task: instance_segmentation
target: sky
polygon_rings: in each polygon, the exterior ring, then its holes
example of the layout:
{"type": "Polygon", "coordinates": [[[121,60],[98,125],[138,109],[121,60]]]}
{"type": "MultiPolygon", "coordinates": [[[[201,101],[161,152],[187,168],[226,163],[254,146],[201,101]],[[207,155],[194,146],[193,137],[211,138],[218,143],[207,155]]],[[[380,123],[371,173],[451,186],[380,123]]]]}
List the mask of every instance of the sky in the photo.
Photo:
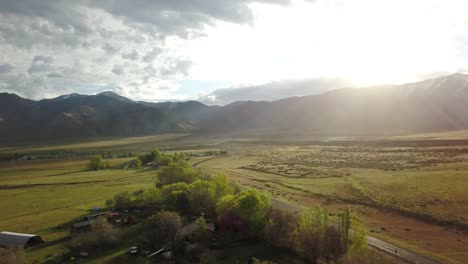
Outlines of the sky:
{"type": "Polygon", "coordinates": [[[468,70],[468,0],[394,0],[390,1],[372,0],[165,0],[75,0],[1,0],[0,8],[0,92],[15,93],[26,98],[34,99],[51,98],[70,93],[95,94],[104,91],[113,91],[134,100],[155,101],[180,100],[197,100],[209,104],[225,104],[239,100],[274,100],[290,96],[312,94],[331,89],[411,82],[468,70]]]}

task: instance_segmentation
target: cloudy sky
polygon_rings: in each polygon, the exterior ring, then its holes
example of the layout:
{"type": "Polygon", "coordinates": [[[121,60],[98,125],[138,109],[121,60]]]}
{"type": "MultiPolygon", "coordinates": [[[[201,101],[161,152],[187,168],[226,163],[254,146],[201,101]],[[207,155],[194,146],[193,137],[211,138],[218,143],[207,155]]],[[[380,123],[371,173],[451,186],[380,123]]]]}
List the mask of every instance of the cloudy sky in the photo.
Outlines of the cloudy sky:
{"type": "Polygon", "coordinates": [[[468,65],[468,1],[394,0],[389,1],[369,0],[158,0],[79,0],[75,1],[55,0],[1,0],[0,8],[0,91],[16,93],[24,97],[35,99],[48,98],[70,93],[92,94],[110,90],[132,99],[152,101],[197,99],[207,103],[225,104],[237,100],[256,99],[271,100],[292,95],[302,95],[340,86],[366,86],[380,84],[409,82],[456,72],[466,72],[468,65]]]}

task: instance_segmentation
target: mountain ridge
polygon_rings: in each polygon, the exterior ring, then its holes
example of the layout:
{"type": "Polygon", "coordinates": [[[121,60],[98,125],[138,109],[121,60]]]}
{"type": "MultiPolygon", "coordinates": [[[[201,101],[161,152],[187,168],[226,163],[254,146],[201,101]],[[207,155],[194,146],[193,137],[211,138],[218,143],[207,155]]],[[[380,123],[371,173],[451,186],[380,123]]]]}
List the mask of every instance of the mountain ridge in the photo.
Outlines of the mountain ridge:
{"type": "Polygon", "coordinates": [[[71,94],[37,101],[22,98],[14,94],[0,93],[0,137],[12,140],[31,139],[65,138],[102,136],[129,136],[158,133],[188,132],[192,133],[241,135],[250,134],[267,135],[271,134],[298,135],[322,135],[334,136],[398,134],[455,130],[468,128],[468,106],[465,102],[468,97],[468,74],[453,74],[446,76],[407,84],[360,88],[347,88],[328,91],[321,94],[286,98],[270,102],[264,101],[239,101],[223,106],[208,106],[197,101],[152,103],[131,100],[112,92],[105,92],[94,95],[71,94]]]}

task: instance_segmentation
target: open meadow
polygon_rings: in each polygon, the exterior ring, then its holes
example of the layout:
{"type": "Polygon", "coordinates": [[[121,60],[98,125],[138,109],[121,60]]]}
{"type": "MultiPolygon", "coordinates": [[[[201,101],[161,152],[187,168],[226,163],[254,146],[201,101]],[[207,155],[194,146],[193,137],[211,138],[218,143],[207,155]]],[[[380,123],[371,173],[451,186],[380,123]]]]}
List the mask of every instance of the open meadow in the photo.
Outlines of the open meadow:
{"type": "MultiPolygon", "coordinates": [[[[0,175],[0,230],[40,234],[47,242],[44,246],[27,250],[26,255],[30,263],[40,263],[55,255],[65,252],[66,248],[60,242],[69,234],[71,223],[90,213],[91,207],[104,207],[106,200],[121,192],[133,192],[154,187],[157,171],[150,169],[135,170],[124,167],[132,158],[127,156],[141,153],[157,147],[167,152],[184,152],[191,155],[189,162],[195,167],[224,174],[240,185],[260,189],[270,193],[275,198],[296,206],[310,208],[315,205],[327,206],[333,216],[348,205],[361,216],[369,235],[444,263],[464,263],[468,256],[468,166],[468,146],[463,146],[424,143],[421,147],[417,142],[408,146],[398,141],[394,144],[374,142],[359,143],[327,142],[318,143],[314,141],[286,142],[200,138],[184,135],[164,135],[145,137],[35,146],[6,147],[1,150],[0,175]],[[98,154],[106,156],[110,166],[107,170],[91,171],[85,170],[89,157],[98,154]]],[[[121,254],[126,245],[111,254],[121,254]]]]}

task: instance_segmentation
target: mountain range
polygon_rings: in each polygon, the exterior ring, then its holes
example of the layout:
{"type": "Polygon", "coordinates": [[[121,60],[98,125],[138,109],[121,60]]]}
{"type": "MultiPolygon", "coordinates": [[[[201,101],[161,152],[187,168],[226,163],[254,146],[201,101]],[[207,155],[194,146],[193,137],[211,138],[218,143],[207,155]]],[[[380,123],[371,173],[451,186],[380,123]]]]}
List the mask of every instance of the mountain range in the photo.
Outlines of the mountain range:
{"type": "Polygon", "coordinates": [[[307,136],[345,136],[390,135],[468,129],[468,75],[458,73],[442,77],[409,84],[362,88],[339,89],[316,95],[297,97],[292,97],[271,102],[263,101],[241,101],[222,106],[208,106],[196,101],[154,103],[133,101],[112,92],[106,92],[95,95],[68,94],[52,99],[36,101],[22,98],[14,94],[0,93],[0,135],[3,140],[32,140],[103,136],[130,136],[160,133],[171,133],[186,132],[203,134],[307,136]]]}

